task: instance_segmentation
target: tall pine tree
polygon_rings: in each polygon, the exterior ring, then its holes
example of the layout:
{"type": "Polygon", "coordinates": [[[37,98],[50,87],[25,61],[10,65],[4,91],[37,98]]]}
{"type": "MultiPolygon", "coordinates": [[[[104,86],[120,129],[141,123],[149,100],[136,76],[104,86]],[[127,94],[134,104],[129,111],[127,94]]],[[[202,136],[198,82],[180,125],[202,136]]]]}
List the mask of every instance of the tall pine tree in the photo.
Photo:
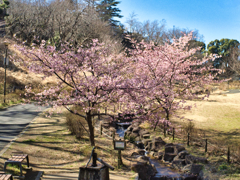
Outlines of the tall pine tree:
{"type": "Polygon", "coordinates": [[[116,7],[120,2],[113,0],[101,0],[103,1],[99,1],[101,2],[97,4],[97,11],[98,11],[100,15],[102,20],[105,21],[110,22],[108,23],[112,26],[118,26],[119,21],[118,20],[114,20],[114,17],[116,17],[120,18],[124,16],[120,15],[121,10],[120,9],[116,7]]]}

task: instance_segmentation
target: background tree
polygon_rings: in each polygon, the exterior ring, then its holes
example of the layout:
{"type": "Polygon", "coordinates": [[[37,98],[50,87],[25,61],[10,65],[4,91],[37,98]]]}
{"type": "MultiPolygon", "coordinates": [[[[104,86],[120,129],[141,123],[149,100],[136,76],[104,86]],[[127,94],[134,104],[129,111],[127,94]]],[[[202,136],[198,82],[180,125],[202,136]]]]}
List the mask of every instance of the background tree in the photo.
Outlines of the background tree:
{"type": "Polygon", "coordinates": [[[119,22],[120,21],[113,19],[116,17],[121,18],[124,16],[120,15],[121,10],[116,6],[121,2],[114,0],[103,0],[98,3],[96,9],[97,7],[97,12],[99,13],[102,20],[109,23],[112,26],[118,26],[119,22]]]}
{"type": "Polygon", "coordinates": [[[233,72],[234,71],[239,77],[240,73],[240,52],[239,45],[238,47],[234,47],[230,49],[229,62],[229,66],[233,72]]]}
{"type": "Polygon", "coordinates": [[[230,49],[238,46],[239,44],[240,43],[236,40],[230,39],[223,39],[219,40],[217,39],[213,41],[212,41],[207,45],[208,53],[212,53],[217,54],[222,56],[220,57],[214,61],[214,67],[217,68],[222,69],[223,72],[224,70],[226,75],[227,74],[229,70],[229,61],[230,49]]]}

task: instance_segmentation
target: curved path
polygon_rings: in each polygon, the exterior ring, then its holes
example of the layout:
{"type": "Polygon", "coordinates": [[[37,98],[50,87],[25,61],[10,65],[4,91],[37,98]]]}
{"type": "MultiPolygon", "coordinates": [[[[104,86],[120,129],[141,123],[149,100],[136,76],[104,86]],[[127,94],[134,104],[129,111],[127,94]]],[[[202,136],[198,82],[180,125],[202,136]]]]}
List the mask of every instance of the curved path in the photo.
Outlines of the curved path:
{"type": "Polygon", "coordinates": [[[27,104],[25,105],[19,105],[13,106],[3,110],[0,110],[0,151],[10,142],[19,135],[19,134],[35,117],[41,112],[47,108],[48,107],[40,107],[33,104],[27,104]]]}

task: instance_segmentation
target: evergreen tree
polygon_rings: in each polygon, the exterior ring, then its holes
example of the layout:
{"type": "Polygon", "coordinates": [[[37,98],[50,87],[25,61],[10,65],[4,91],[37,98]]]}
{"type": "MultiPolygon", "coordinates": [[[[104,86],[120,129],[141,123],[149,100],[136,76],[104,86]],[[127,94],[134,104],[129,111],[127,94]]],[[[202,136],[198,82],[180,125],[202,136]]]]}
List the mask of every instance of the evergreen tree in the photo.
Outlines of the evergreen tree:
{"type": "Polygon", "coordinates": [[[103,0],[98,4],[97,5],[97,11],[98,11],[100,15],[102,20],[104,21],[108,21],[111,26],[118,26],[119,21],[117,20],[112,19],[115,17],[116,17],[120,18],[124,16],[120,15],[121,10],[120,9],[116,7],[120,2],[113,0],[103,0]]]}
{"type": "Polygon", "coordinates": [[[0,3],[0,19],[2,19],[6,16],[8,16],[7,12],[6,14],[6,9],[9,8],[9,1],[7,0],[3,0],[2,3],[1,5],[0,3]]]}

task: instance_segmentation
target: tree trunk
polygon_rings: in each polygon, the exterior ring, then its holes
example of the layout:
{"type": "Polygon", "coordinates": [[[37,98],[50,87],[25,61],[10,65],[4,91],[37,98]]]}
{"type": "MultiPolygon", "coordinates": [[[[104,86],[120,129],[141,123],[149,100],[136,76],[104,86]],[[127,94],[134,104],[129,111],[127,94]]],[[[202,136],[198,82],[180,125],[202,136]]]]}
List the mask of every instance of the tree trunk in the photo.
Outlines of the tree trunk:
{"type": "Polygon", "coordinates": [[[90,113],[87,113],[87,120],[89,131],[89,135],[91,146],[95,146],[94,135],[94,128],[92,122],[92,118],[90,113]]]}

